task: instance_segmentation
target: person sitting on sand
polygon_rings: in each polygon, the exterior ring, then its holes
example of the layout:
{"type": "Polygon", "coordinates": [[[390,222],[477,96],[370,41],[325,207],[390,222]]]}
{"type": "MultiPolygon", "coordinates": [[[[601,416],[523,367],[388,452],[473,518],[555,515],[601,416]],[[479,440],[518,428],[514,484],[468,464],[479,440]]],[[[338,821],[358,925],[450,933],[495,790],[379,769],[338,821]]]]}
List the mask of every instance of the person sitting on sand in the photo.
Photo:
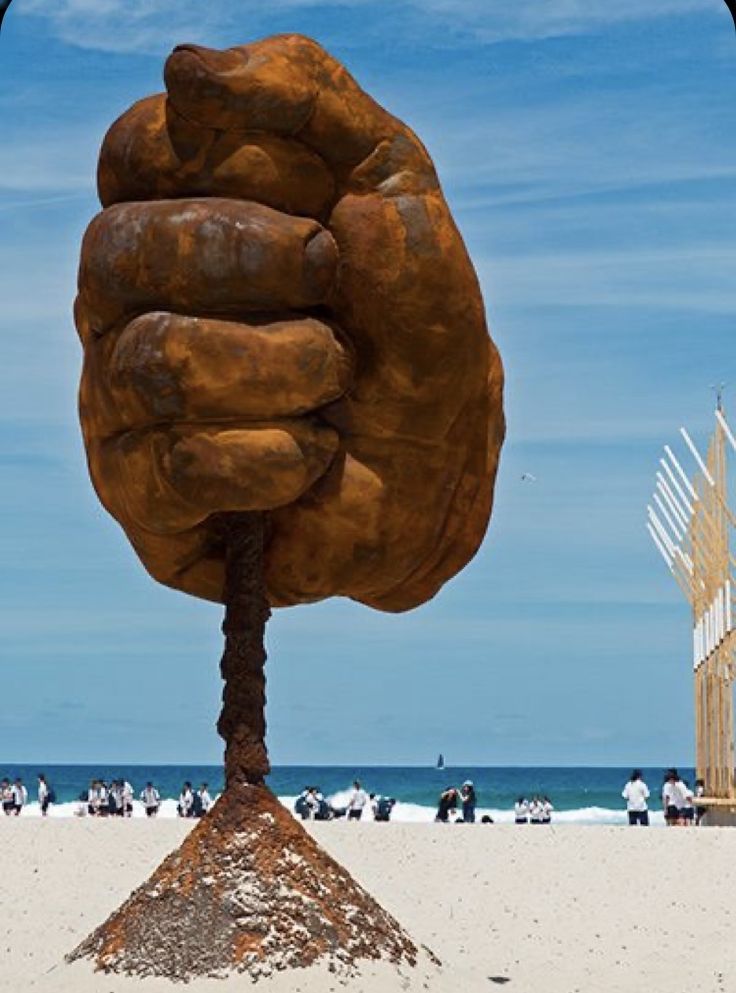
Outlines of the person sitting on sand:
{"type": "Polygon", "coordinates": [[[363,811],[368,802],[368,795],[362,788],[360,782],[356,780],[353,784],[353,790],[350,796],[347,807],[348,820],[361,820],[363,811]]]}
{"type": "Polygon", "coordinates": [[[14,809],[13,812],[15,816],[19,816],[28,799],[28,793],[20,778],[16,778],[12,788],[14,809]]]}
{"type": "Polygon", "coordinates": [[[532,797],[529,806],[529,815],[531,824],[541,824],[543,816],[543,809],[541,797],[536,795],[532,797]]]}
{"type": "Polygon", "coordinates": [[[9,817],[14,811],[14,802],[12,788],[10,781],[6,778],[0,782],[0,801],[2,805],[4,813],[9,817]]]}
{"type": "Polygon", "coordinates": [[[517,799],[514,805],[514,819],[516,824],[527,824],[529,819],[529,803],[524,797],[520,796],[517,799]]]}
{"type": "Polygon", "coordinates": [[[551,824],[552,815],[554,808],[550,800],[546,795],[541,800],[541,823],[546,824],[551,824]]]}
{"type": "Polygon", "coordinates": [[[144,806],[147,817],[155,817],[159,810],[161,801],[159,792],[149,780],[141,793],[140,798],[144,806]]]}
{"type": "Polygon", "coordinates": [[[477,802],[474,786],[472,781],[466,779],[461,788],[461,792],[463,819],[464,823],[475,823],[475,813],[477,802]]]}
{"type": "Polygon", "coordinates": [[[439,799],[438,810],[435,819],[436,822],[448,823],[450,811],[456,810],[458,801],[458,790],[454,787],[447,787],[441,794],[439,799]]]}
{"type": "Polygon", "coordinates": [[[305,797],[305,807],[308,819],[316,819],[320,812],[320,808],[321,804],[317,788],[313,786],[307,789],[305,797]]]}
{"type": "Polygon", "coordinates": [[[628,823],[632,826],[638,825],[649,826],[648,800],[650,793],[649,789],[642,777],[641,769],[634,769],[622,792],[622,796],[627,802],[628,823]]]}
{"type": "Polygon", "coordinates": [[[397,801],[393,798],[379,796],[377,798],[377,802],[375,811],[374,820],[380,822],[386,822],[390,821],[393,808],[397,801]]]}
{"type": "Polygon", "coordinates": [[[193,812],[194,798],[191,783],[187,781],[183,785],[177,808],[178,816],[186,818],[193,816],[193,812]]]}

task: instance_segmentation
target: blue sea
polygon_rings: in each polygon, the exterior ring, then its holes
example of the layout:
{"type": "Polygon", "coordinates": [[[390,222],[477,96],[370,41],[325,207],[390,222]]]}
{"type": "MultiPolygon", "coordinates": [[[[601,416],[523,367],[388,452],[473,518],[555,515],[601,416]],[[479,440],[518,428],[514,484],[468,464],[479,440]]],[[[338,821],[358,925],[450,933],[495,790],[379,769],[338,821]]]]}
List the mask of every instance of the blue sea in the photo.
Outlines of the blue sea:
{"type": "MultiPolygon", "coordinates": [[[[630,767],[448,767],[441,771],[433,768],[408,766],[275,766],[268,780],[270,787],[289,808],[305,786],[316,785],[337,806],[343,805],[354,778],[359,779],[367,791],[395,798],[394,821],[432,822],[440,792],[450,785],[459,786],[466,780],[473,781],[478,799],[478,817],[487,812],[497,822],[511,821],[513,804],[517,796],[548,795],[555,808],[553,819],[557,823],[606,824],[626,823],[621,791],[631,772],[630,767]]],[[[185,779],[197,786],[206,781],[213,796],[223,789],[222,766],[122,765],[17,765],[0,763],[0,777],[21,777],[29,790],[29,800],[36,801],[36,775],[42,771],[54,788],[57,798],[53,816],[72,816],[91,779],[126,779],[135,787],[136,797],[147,781],[152,780],[164,799],[161,816],[176,816],[176,800],[185,779]]],[[[661,821],[660,792],[664,770],[660,768],[643,769],[652,797],[653,823],[661,821]]],[[[692,784],[695,771],[681,767],[680,774],[692,784]]],[[[24,815],[38,815],[38,805],[31,802],[24,815]]],[[[143,816],[142,808],[136,804],[136,816],[143,816]]]]}

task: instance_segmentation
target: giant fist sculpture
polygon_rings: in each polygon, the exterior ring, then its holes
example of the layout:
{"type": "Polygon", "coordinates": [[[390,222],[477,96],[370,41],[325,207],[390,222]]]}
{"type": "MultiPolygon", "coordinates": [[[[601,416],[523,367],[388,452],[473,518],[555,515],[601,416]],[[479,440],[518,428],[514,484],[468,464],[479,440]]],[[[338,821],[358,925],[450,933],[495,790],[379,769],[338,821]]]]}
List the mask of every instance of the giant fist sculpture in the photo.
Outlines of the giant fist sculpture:
{"type": "Polygon", "coordinates": [[[72,955],[93,957],[100,968],[180,978],[244,968],[253,974],[329,957],[334,966],[373,956],[414,963],[418,950],[397,924],[297,826],[266,788],[263,631],[270,605],[286,606],[341,594],[383,610],[403,611],[427,600],[474,555],[486,529],[503,430],[501,361],[487,333],[479,285],[425,149],[411,131],[376,104],[320,46],[301,36],[283,36],[222,52],[181,45],[166,64],[167,93],[138,102],[111,127],[101,152],[98,183],[103,207],[84,237],[75,315],[85,354],[80,407],[90,469],[97,492],[155,579],[197,596],[225,602],[224,704],[218,727],[226,741],[226,791],[206,819],[140,889],[72,955]]]}
{"type": "Polygon", "coordinates": [[[503,429],[501,361],[488,336],[477,279],[425,148],[410,130],[376,104],[323,48],[303,37],[285,35],[219,53],[183,45],[167,60],[167,93],[138,102],[111,127],[102,149],[98,183],[104,209],[90,225],[83,244],[76,318],[85,349],[81,412],[92,478],[103,504],[122,525],[147,569],[157,580],[201,597],[219,601],[223,587],[223,554],[207,525],[211,514],[225,510],[269,510],[266,579],[270,603],[283,606],[342,594],[383,610],[405,610],[426,600],[473,556],[485,532],[503,429]]]}

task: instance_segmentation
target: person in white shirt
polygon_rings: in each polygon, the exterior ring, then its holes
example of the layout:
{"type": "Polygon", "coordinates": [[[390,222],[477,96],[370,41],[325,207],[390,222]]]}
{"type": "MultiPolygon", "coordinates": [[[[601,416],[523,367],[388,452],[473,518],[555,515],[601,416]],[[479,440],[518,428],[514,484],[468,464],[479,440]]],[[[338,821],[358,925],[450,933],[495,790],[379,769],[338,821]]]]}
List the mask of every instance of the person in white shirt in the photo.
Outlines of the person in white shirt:
{"type": "Polygon", "coordinates": [[[360,820],[362,816],[364,808],[368,802],[368,795],[362,788],[360,782],[356,780],[353,784],[353,790],[348,801],[347,810],[349,820],[360,820]]]}
{"type": "Polygon", "coordinates": [[[100,789],[97,781],[93,779],[87,792],[87,811],[90,816],[95,816],[99,815],[100,809],[100,789]]]}
{"type": "Polygon", "coordinates": [[[529,809],[530,823],[535,824],[539,824],[543,823],[543,807],[541,799],[535,795],[530,802],[529,809]]]}
{"type": "Polygon", "coordinates": [[[160,795],[158,791],[154,786],[152,782],[149,781],[141,792],[140,797],[145,809],[147,817],[155,817],[159,811],[160,803],[160,795]]]}
{"type": "Polygon", "coordinates": [[[51,802],[51,792],[44,774],[38,774],[38,800],[42,816],[47,816],[49,807],[51,802]]]}
{"type": "Polygon", "coordinates": [[[676,769],[671,769],[667,771],[662,793],[663,806],[665,815],[665,820],[668,826],[681,826],[685,824],[684,811],[687,800],[686,794],[687,788],[681,779],[676,769]]]}
{"type": "Polygon", "coordinates": [[[681,780],[678,785],[682,798],[681,805],[679,808],[681,822],[682,826],[690,827],[694,826],[695,820],[695,815],[694,794],[687,781],[681,780]]]}
{"type": "Polygon", "coordinates": [[[20,778],[16,778],[12,788],[14,807],[14,812],[15,816],[19,816],[23,808],[27,802],[28,796],[27,790],[20,778]]]}
{"type": "Polygon", "coordinates": [[[213,801],[209,792],[207,783],[202,783],[195,799],[196,817],[203,817],[210,810],[213,805],[213,801]]]}
{"type": "Polygon", "coordinates": [[[113,780],[110,785],[108,792],[107,802],[108,812],[109,816],[122,816],[124,812],[123,805],[123,799],[122,795],[123,787],[122,780],[113,780]]]}
{"type": "MultiPolygon", "coordinates": [[[[700,826],[704,817],[707,812],[707,808],[699,804],[695,805],[695,825],[700,826]]],[[[706,795],[705,786],[705,781],[702,779],[697,779],[695,783],[695,796],[696,800],[706,795]]]]}
{"type": "Polygon", "coordinates": [[[179,817],[189,817],[193,816],[193,811],[194,797],[190,782],[185,782],[181,792],[177,809],[179,817]]]}
{"type": "Polygon", "coordinates": [[[133,813],[133,801],[134,793],[132,785],[126,780],[122,782],[122,799],[123,815],[126,817],[131,817],[133,813]]]}
{"type": "Polygon", "coordinates": [[[514,805],[514,818],[516,824],[527,824],[529,819],[529,802],[523,797],[518,797],[514,805]]]}
{"type": "Polygon", "coordinates": [[[551,802],[547,796],[544,796],[541,801],[541,823],[546,824],[551,824],[552,815],[554,808],[551,802]]]}
{"type": "Polygon", "coordinates": [[[0,783],[0,796],[2,800],[2,805],[4,813],[8,816],[12,815],[14,812],[14,803],[12,786],[7,778],[4,778],[0,783]]]}
{"type": "Polygon", "coordinates": [[[649,826],[649,815],[647,802],[650,796],[650,791],[642,777],[641,769],[634,769],[622,792],[622,796],[626,801],[627,805],[628,823],[632,826],[638,825],[643,826],[649,826]]]}

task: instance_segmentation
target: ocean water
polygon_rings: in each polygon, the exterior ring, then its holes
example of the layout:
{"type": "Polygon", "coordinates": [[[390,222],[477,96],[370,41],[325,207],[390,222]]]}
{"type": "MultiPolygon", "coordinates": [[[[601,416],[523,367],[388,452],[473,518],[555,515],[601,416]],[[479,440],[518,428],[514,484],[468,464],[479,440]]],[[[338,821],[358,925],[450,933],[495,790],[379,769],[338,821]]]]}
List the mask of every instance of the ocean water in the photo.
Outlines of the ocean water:
{"type": "MultiPolygon", "coordinates": [[[[394,821],[432,822],[440,792],[451,784],[458,787],[466,780],[473,780],[478,798],[477,818],[488,812],[496,822],[513,821],[513,803],[519,795],[547,794],[554,806],[554,823],[621,824],[627,821],[621,791],[632,770],[628,767],[448,767],[443,770],[425,767],[275,766],[268,780],[271,788],[291,810],[295,799],[306,785],[316,785],[337,807],[344,804],[354,778],[358,778],[367,791],[395,798],[394,821]]],[[[222,766],[120,765],[17,765],[0,763],[0,778],[21,776],[29,792],[29,805],[22,816],[38,816],[36,775],[43,771],[56,792],[57,800],[52,816],[74,816],[80,797],[92,778],[129,780],[137,797],[147,780],[153,781],[163,798],[161,817],[176,817],[176,800],[185,779],[195,786],[207,781],[213,797],[223,789],[222,766]]],[[[664,770],[660,767],[642,770],[652,794],[650,804],[654,824],[662,822],[660,793],[664,770]]],[[[695,771],[681,767],[680,774],[692,785],[695,771]]],[[[134,816],[145,816],[137,802],[134,816]]]]}

